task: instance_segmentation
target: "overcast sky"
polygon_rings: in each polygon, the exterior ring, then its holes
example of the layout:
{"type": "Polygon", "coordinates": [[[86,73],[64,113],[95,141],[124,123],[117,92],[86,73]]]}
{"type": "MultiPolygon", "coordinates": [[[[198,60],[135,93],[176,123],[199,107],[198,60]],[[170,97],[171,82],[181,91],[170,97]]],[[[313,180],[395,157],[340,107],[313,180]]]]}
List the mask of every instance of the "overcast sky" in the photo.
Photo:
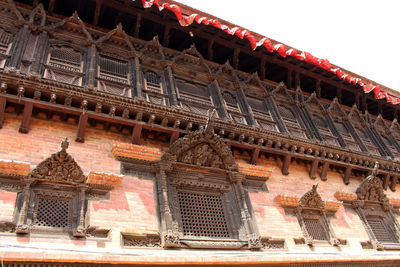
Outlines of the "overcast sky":
{"type": "Polygon", "coordinates": [[[366,0],[337,0],[333,1],[301,0],[239,0],[177,0],[187,5],[218,17],[300,50],[309,52],[318,58],[326,58],[332,63],[398,91],[400,90],[400,1],[378,0],[374,1],[366,0]]]}

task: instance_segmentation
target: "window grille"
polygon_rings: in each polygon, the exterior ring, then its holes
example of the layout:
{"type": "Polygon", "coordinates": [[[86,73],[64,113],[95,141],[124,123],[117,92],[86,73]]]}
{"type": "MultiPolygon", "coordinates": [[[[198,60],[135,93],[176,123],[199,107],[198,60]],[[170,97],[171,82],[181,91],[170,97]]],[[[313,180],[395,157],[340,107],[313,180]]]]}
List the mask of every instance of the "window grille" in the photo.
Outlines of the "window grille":
{"type": "Polygon", "coordinates": [[[124,61],[116,59],[103,56],[100,56],[100,72],[105,74],[118,76],[126,78],[127,77],[128,69],[128,65],[126,61],[124,61]]]}
{"type": "Polygon", "coordinates": [[[393,232],[388,229],[388,226],[381,217],[377,216],[366,216],[366,218],[367,222],[371,229],[377,241],[381,242],[382,243],[399,243],[395,236],[393,232]]]}
{"type": "Polygon", "coordinates": [[[355,129],[360,138],[364,140],[365,141],[369,141],[369,137],[368,136],[365,132],[366,131],[357,128],[355,129]]]}
{"type": "Polygon", "coordinates": [[[183,230],[183,234],[186,236],[222,238],[230,238],[230,234],[228,228],[225,216],[225,212],[222,203],[221,195],[203,194],[179,191],[178,196],[179,205],[181,216],[183,230]]]}
{"type": "Polygon", "coordinates": [[[314,121],[316,125],[318,128],[322,128],[324,129],[328,128],[327,125],[327,124],[324,119],[318,116],[314,116],[314,121]]]}
{"type": "Polygon", "coordinates": [[[303,219],[307,232],[312,239],[317,240],[328,240],[328,237],[322,224],[320,220],[310,219],[303,219]]]}
{"type": "Polygon", "coordinates": [[[292,121],[297,122],[297,120],[293,113],[289,108],[282,106],[278,106],[278,110],[280,115],[281,115],[284,120],[288,120],[292,121]]]}
{"type": "Polygon", "coordinates": [[[81,62],[81,53],[73,50],[73,49],[62,47],[64,48],[52,48],[51,51],[50,56],[50,60],[49,64],[58,68],[64,69],[76,72],[80,72],[81,62]]]}
{"type": "Polygon", "coordinates": [[[208,98],[207,92],[205,87],[198,84],[195,84],[187,83],[183,81],[177,80],[177,86],[179,90],[179,92],[183,94],[187,94],[192,95],[198,97],[208,98]]]}
{"type": "Polygon", "coordinates": [[[0,30],[0,53],[5,54],[7,54],[8,50],[8,48],[12,40],[12,34],[5,31],[1,29],[0,30]]]}
{"type": "Polygon", "coordinates": [[[37,204],[38,205],[37,210],[36,219],[34,224],[38,226],[43,226],[61,228],[65,228],[69,226],[69,201],[61,200],[55,200],[51,199],[39,198],[37,204]]]}
{"type": "Polygon", "coordinates": [[[339,122],[335,122],[335,126],[338,131],[343,134],[349,134],[349,132],[344,124],[339,122]]]}
{"type": "Polygon", "coordinates": [[[236,97],[232,95],[232,94],[228,92],[224,92],[223,95],[223,97],[227,104],[230,105],[237,107],[237,104],[236,97]]]}
{"type": "Polygon", "coordinates": [[[159,75],[152,71],[148,71],[145,73],[146,89],[150,90],[154,90],[160,92],[161,90],[161,81],[159,75]]]}

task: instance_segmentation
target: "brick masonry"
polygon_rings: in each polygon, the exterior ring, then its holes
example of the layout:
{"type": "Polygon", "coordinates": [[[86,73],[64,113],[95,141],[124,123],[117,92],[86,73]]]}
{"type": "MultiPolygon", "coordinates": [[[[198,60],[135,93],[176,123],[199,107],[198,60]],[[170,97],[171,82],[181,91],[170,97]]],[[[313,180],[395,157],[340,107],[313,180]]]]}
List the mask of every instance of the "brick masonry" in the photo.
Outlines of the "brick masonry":
{"type": "MultiPolygon", "coordinates": [[[[84,250],[90,254],[100,248],[117,253],[125,253],[121,246],[121,232],[134,233],[157,233],[159,229],[154,185],[153,180],[140,176],[125,175],[120,183],[116,183],[107,200],[90,200],[88,222],[92,226],[111,229],[110,237],[102,241],[71,239],[64,236],[52,237],[36,235],[17,237],[13,234],[1,236],[2,244],[29,245],[45,248],[51,245],[55,250],[39,257],[35,250],[23,255],[15,251],[0,252],[2,256],[13,255],[13,259],[26,258],[51,259],[73,259],[78,256],[72,252],[60,252],[63,248],[71,251],[84,250]]],[[[348,194],[353,194],[362,180],[352,177],[349,185],[344,185],[340,173],[328,171],[327,181],[323,181],[318,177],[313,181],[308,175],[310,166],[300,162],[290,164],[290,175],[282,175],[281,170],[282,163],[279,159],[267,158],[262,154],[258,162],[260,167],[257,171],[266,170],[269,178],[267,184],[268,192],[262,191],[249,193],[260,236],[285,239],[288,251],[310,252],[309,247],[294,245],[293,238],[301,238],[303,234],[295,217],[287,213],[275,199],[279,195],[287,195],[299,198],[315,184],[319,183],[318,190],[323,200],[336,202],[335,193],[339,191],[348,194]]],[[[67,135],[71,141],[75,139],[77,127],[74,123],[32,118],[29,134],[18,133],[21,117],[7,113],[0,134],[0,160],[28,162],[32,169],[40,162],[59,150],[60,142],[67,135]]],[[[114,178],[121,176],[120,163],[111,152],[113,142],[130,143],[130,136],[89,127],[86,132],[84,144],[72,141],[67,152],[74,157],[86,176],[89,172],[111,174],[114,178]]],[[[348,244],[341,249],[344,250],[363,252],[359,241],[369,240],[367,234],[358,216],[353,210],[340,206],[334,217],[329,219],[337,238],[348,240],[348,244]]],[[[13,221],[13,216],[16,193],[0,191],[0,221],[13,221]]],[[[154,142],[141,140],[141,144],[147,145],[152,149],[160,149],[165,152],[165,147],[157,147],[154,142]]],[[[248,162],[248,156],[235,153],[235,158],[239,164],[248,162]]],[[[330,246],[323,248],[316,248],[317,251],[339,252],[336,248],[330,246]]],[[[386,191],[388,198],[399,198],[399,189],[395,192],[386,191]]],[[[177,258],[165,256],[166,260],[177,260],[177,258]]],[[[128,256],[124,256],[127,262],[131,260],[128,256]]],[[[247,257],[256,257],[257,253],[247,257]]],[[[180,255],[183,261],[188,259],[180,255]]],[[[368,254],[366,257],[375,257],[368,254]]],[[[150,173],[148,178],[152,178],[150,173]]]]}

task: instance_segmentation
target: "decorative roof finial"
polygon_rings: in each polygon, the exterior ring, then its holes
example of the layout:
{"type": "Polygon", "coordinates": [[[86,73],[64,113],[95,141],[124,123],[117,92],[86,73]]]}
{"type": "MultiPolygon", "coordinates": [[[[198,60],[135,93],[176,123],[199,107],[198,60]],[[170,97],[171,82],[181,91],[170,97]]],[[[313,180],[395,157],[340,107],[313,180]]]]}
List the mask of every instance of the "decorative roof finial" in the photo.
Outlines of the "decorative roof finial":
{"type": "Polygon", "coordinates": [[[206,131],[211,130],[211,126],[210,128],[212,120],[212,119],[215,113],[216,113],[216,109],[214,109],[210,110],[212,111],[208,110],[208,117],[207,122],[205,126],[205,129],[206,131]]]}
{"type": "Polygon", "coordinates": [[[67,147],[68,149],[69,144],[68,137],[64,137],[66,138],[62,141],[61,146],[63,152],[66,152],[67,147]]]}

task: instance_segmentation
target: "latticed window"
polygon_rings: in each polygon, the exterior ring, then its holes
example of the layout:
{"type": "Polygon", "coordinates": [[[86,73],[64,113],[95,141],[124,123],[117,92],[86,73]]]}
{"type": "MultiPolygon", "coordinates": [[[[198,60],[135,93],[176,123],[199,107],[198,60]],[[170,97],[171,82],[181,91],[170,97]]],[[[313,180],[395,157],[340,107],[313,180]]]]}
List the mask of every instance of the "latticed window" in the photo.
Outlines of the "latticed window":
{"type": "Polygon", "coordinates": [[[80,52],[76,51],[71,48],[65,47],[53,47],[50,52],[49,66],[50,65],[59,68],[76,72],[80,72],[81,70],[82,57],[80,52]]]}
{"type": "Polygon", "coordinates": [[[161,80],[159,75],[152,71],[146,71],[145,74],[146,89],[160,92],[161,90],[161,80]]]}
{"type": "Polygon", "coordinates": [[[326,121],[322,118],[318,116],[314,116],[314,121],[317,127],[320,128],[324,129],[328,128],[326,121]]]}
{"type": "Polygon", "coordinates": [[[386,224],[381,216],[366,216],[366,220],[374,235],[377,241],[381,242],[382,243],[399,243],[399,242],[396,237],[394,232],[390,229],[390,225],[386,224]]]}
{"type": "Polygon", "coordinates": [[[39,198],[37,202],[37,206],[36,215],[34,221],[34,225],[40,226],[60,228],[65,228],[70,225],[69,221],[70,215],[70,201],[66,200],[62,200],[43,198],[39,198]]]}
{"type": "Polygon", "coordinates": [[[224,92],[223,95],[224,100],[225,100],[228,105],[233,105],[231,106],[237,107],[237,101],[235,96],[228,92],[224,92]]]}
{"type": "Polygon", "coordinates": [[[288,120],[290,121],[297,122],[297,120],[295,116],[292,111],[288,108],[284,106],[280,105],[279,104],[278,109],[279,113],[284,120],[288,120]]]}
{"type": "Polygon", "coordinates": [[[324,240],[329,241],[328,236],[324,228],[320,219],[304,219],[305,229],[306,227],[307,232],[312,239],[317,240],[324,240]]]}
{"type": "Polygon", "coordinates": [[[2,29],[0,29],[0,53],[3,54],[8,54],[10,44],[11,44],[13,36],[11,33],[7,32],[2,29]]]}
{"type": "MultiPolygon", "coordinates": [[[[100,56],[99,64],[100,68],[100,74],[102,74],[119,77],[125,79],[127,79],[128,71],[128,63],[125,61],[117,59],[104,56],[100,56]]],[[[117,82],[120,80],[116,80],[117,82]]]]}
{"type": "Polygon", "coordinates": [[[225,212],[220,195],[179,191],[178,196],[179,205],[181,216],[183,231],[184,236],[210,237],[221,238],[229,238],[230,236],[225,216],[225,212]]]}
{"type": "Polygon", "coordinates": [[[337,122],[334,123],[336,128],[340,133],[348,135],[349,133],[348,129],[346,127],[343,123],[337,122]]]}

